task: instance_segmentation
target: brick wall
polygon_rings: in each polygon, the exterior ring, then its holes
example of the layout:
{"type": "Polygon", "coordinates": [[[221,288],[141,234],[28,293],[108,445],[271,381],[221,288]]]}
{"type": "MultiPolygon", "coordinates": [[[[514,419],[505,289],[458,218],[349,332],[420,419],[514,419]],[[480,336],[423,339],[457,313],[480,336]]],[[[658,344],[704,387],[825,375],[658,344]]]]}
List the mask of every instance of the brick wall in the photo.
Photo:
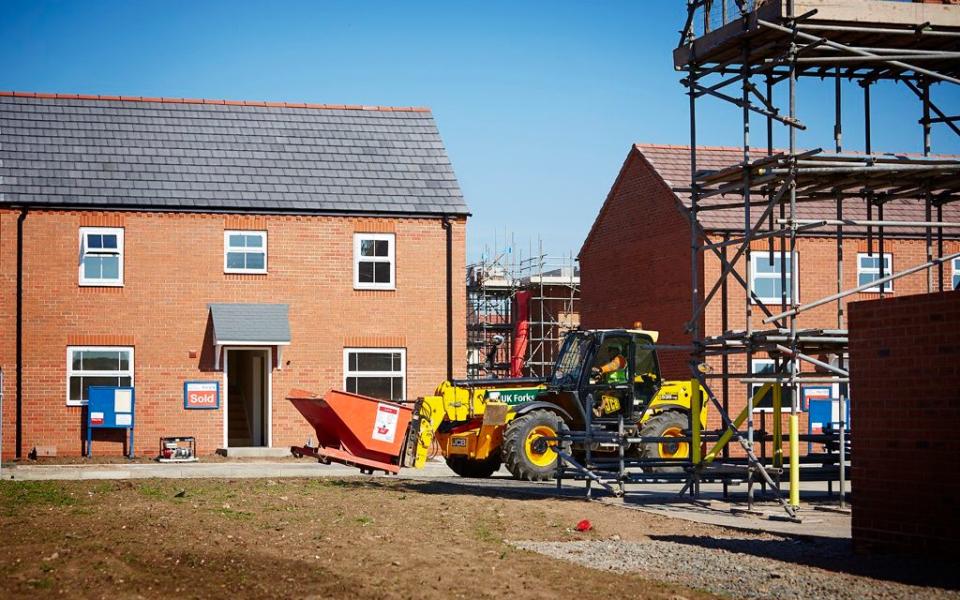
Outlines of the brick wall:
{"type": "MultiPolygon", "coordinates": [[[[677,209],[674,195],[637,150],[631,150],[607,198],[579,255],[581,270],[581,321],[584,328],[607,328],[630,327],[638,320],[647,328],[659,331],[661,344],[688,344],[690,337],[683,333],[685,323],[690,317],[690,224],[677,209]]],[[[661,353],[660,362],[663,375],[670,378],[689,377],[688,359],[682,352],[661,353]]]]}
{"type": "MultiPolygon", "coordinates": [[[[154,454],[160,435],[196,435],[200,454],[210,453],[223,444],[223,411],[185,411],[182,406],[182,384],[186,379],[223,379],[209,361],[208,302],[289,303],[292,344],[284,350],[282,368],[272,372],[273,446],[304,442],[311,429],[284,398],[288,389],[299,387],[320,392],[343,385],[343,347],[401,346],[407,349],[407,397],[412,398],[429,393],[446,376],[444,230],[439,219],[290,216],[241,217],[206,214],[158,213],[99,213],[31,210],[24,224],[23,455],[36,445],[56,445],[60,454],[75,455],[81,451],[81,407],[66,406],[66,346],[121,341],[135,346],[135,384],[137,391],[136,453],[154,454]],[[88,225],[122,226],[125,231],[124,284],[123,288],[88,288],[77,286],[78,227],[88,225]],[[396,232],[396,291],[357,291],[353,289],[353,236],[355,232],[396,232]],[[223,230],[234,228],[268,230],[268,275],[223,274],[223,230]]],[[[10,458],[14,453],[16,211],[0,211],[0,360],[5,373],[3,457],[10,458]]],[[[458,278],[454,283],[454,374],[462,375],[465,352],[465,291],[458,278]]],[[[465,262],[465,221],[454,223],[454,273],[462,273],[465,262]]],[[[96,442],[94,454],[119,453],[120,443],[96,442]]]]}
{"type": "Polygon", "coordinates": [[[960,532],[960,522],[954,512],[960,500],[960,481],[956,477],[956,458],[960,453],[960,343],[960,292],[956,291],[856,303],[850,306],[851,391],[853,398],[851,421],[855,428],[855,459],[852,470],[852,483],[856,502],[852,522],[854,547],[859,551],[891,551],[930,554],[954,551],[960,532]]]}

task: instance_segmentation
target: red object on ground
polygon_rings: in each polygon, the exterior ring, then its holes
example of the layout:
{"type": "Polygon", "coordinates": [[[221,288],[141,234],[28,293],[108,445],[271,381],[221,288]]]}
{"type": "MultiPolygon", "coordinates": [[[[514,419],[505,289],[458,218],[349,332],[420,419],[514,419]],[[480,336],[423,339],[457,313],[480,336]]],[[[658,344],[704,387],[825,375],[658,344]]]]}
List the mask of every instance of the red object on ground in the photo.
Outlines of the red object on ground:
{"type": "Polygon", "coordinates": [[[288,399],[315,429],[319,447],[291,447],[293,455],[311,455],[326,463],[332,461],[357,466],[363,470],[381,470],[391,473],[400,472],[399,459],[412,415],[412,407],[400,404],[332,389],[321,398],[308,391],[294,389],[288,395],[288,399]]]}
{"type": "Polygon", "coordinates": [[[532,293],[528,291],[518,291],[515,295],[515,315],[514,336],[511,360],[510,377],[522,377],[528,341],[529,331],[529,301],[532,293]]]}
{"type": "Polygon", "coordinates": [[[575,527],[575,530],[579,532],[584,532],[589,531],[593,529],[592,523],[589,520],[586,519],[579,521],[575,527]]]}

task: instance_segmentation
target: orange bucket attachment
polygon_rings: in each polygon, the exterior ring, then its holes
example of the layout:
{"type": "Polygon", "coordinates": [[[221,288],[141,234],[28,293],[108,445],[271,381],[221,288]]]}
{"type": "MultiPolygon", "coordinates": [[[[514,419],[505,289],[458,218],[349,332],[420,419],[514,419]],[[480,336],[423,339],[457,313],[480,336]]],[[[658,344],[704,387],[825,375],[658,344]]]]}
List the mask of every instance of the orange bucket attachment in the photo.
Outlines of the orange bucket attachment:
{"type": "Polygon", "coordinates": [[[288,399],[306,419],[316,432],[319,448],[292,448],[293,453],[314,455],[321,459],[357,465],[363,470],[375,469],[395,473],[399,471],[400,456],[406,439],[413,411],[411,406],[336,390],[331,390],[321,397],[303,390],[292,390],[288,395],[288,399]]]}

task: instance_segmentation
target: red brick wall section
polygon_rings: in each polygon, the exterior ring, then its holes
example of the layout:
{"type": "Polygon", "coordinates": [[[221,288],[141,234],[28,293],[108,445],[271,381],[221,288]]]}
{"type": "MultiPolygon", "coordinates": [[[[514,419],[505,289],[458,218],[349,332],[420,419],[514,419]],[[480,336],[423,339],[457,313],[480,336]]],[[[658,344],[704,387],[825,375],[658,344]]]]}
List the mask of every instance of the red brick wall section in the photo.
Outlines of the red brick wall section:
{"type": "Polygon", "coordinates": [[[0,209],[0,368],[3,372],[2,403],[2,448],[0,448],[0,457],[7,458],[12,456],[15,443],[15,433],[13,425],[15,420],[15,390],[16,284],[16,263],[17,219],[20,211],[0,209]]]}
{"type": "MultiPolygon", "coordinates": [[[[184,380],[220,380],[224,373],[211,368],[210,349],[205,347],[209,302],[288,303],[293,342],[284,350],[282,368],[272,372],[273,447],[303,443],[312,430],[284,397],[292,387],[322,392],[343,386],[343,350],[346,345],[401,345],[407,349],[407,398],[429,394],[445,376],[445,232],[439,219],[413,218],[372,219],[317,216],[228,217],[211,214],[144,213],[102,213],[31,210],[24,223],[23,454],[38,445],[55,445],[60,455],[78,455],[81,450],[81,407],[66,406],[66,346],[79,341],[122,340],[135,346],[136,453],[153,455],[160,435],[195,435],[201,455],[223,446],[223,411],[183,410],[182,389],[184,380]],[[77,281],[78,227],[89,224],[125,227],[124,287],[120,288],[80,288],[77,281]],[[354,291],[353,286],[353,233],[392,231],[396,232],[396,291],[354,291]],[[237,228],[267,228],[268,275],[227,275],[223,273],[223,230],[237,228]]],[[[13,457],[15,416],[15,333],[16,211],[5,210],[0,212],[0,360],[5,374],[3,414],[3,458],[13,457]]],[[[454,375],[463,376],[465,349],[465,289],[458,278],[454,283],[454,375]]],[[[465,265],[465,220],[454,221],[454,273],[462,273],[465,265]]],[[[120,444],[103,440],[94,444],[94,454],[119,454],[120,444]]]]}
{"type": "Polygon", "coordinates": [[[956,462],[960,452],[960,351],[960,291],[956,291],[854,303],[850,308],[851,394],[855,401],[851,404],[855,451],[852,472],[855,505],[852,521],[854,547],[860,552],[885,551],[931,554],[953,553],[960,534],[960,521],[956,517],[956,508],[960,501],[960,486],[956,462]]]}
{"type": "MultiPolygon", "coordinates": [[[[691,315],[690,283],[690,225],[677,207],[675,196],[636,149],[631,151],[579,255],[581,267],[581,322],[585,328],[605,328],[630,327],[638,320],[647,328],[659,331],[661,344],[689,343],[689,336],[684,334],[684,325],[691,315]]],[[[690,377],[685,353],[660,353],[662,375],[671,378],[690,377]]]]}

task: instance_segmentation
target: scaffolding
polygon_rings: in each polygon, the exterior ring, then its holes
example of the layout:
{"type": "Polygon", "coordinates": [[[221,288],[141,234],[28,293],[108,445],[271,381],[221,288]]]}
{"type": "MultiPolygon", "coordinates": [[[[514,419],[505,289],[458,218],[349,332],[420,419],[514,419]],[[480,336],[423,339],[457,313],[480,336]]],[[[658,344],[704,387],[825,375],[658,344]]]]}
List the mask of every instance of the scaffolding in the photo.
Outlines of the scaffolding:
{"type": "Polygon", "coordinates": [[[550,377],[555,358],[566,332],[579,327],[580,276],[575,257],[571,254],[564,256],[551,256],[544,253],[542,243],[538,241],[535,249],[531,243],[528,253],[514,252],[515,245],[509,243],[506,248],[484,253],[486,257],[467,267],[467,374],[469,378],[525,376],[545,379],[550,377]]]}
{"type": "Polygon", "coordinates": [[[494,377],[502,378],[510,375],[514,333],[513,309],[514,297],[520,286],[514,275],[516,266],[511,262],[512,255],[500,254],[489,260],[483,260],[467,267],[467,377],[472,379],[494,377]]]}
{"type": "MultiPolygon", "coordinates": [[[[755,478],[770,488],[791,518],[798,517],[800,461],[798,422],[802,385],[848,383],[845,297],[878,286],[882,297],[886,283],[925,270],[928,291],[944,289],[944,267],[960,253],[944,254],[944,238],[954,238],[960,223],[943,219],[945,208],[960,197],[960,159],[932,154],[931,135],[934,125],[960,136],[958,107],[936,102],[956,93],[960,78],[960,7],[883,0],[688,0],[686,19],[674,57],[675,67],[683,72],[690,110],[690,193],[692,313],[686,328],[692,339],[691,376],[705,387],[710,403],[721,415],[723,428],[714,450],[701,457],[695,447],[685,487],[695,493],[721,461],[715,451],[727,441],[739,444],[747,458],[744,467],[751,502],[755,478]],[[877,127],[871,108],[871,89],[883,82],[897,82],[916,98],[923,155],[885,154],[874,152],[870,133],[877,127]],[[882,257],[877,278],[849,289],[843,289],[843,240],[852,231],[866,235],[868,256],[885,256],[885,235],[912,236],[924,239],[925,260],[899,272],[890,272],[882,257]],[[708,97],[740,108],[742,159],[735,164],[707,169],[698,163],[698,101],[708,97]],[[774,413],[774,438],[755,428],[753,405],[759,394],[752,395],[740,416],[731,419],[728,402],[731,383],[761,386],[789,405],[789,497],[781,495],[778,477],[783,458],[779,415],[774,413]],[[806,235],[835,238],[836,259],[830,273],[837,276],[836,293],[800,304],[797,238],[806,235]],[[800,150],[796,132],[808,129],[798,106],[797,85],[801,79],[832,86],[834,117],[831,153],[821,148],[800,150]],[[770,266],[779,272],[778,303],[764,303],[751,289],[751,246],[760,241],[767,247],[770,266]],[[845,152],[841,117],[851,100],[844,92],[843,81],[859,84],[864,135],[862,152],[845,152]],[[742,233],[712,240],[697,219],[701,212],[734,208],[743,213],[742,233]],[[812,308],[835,304],[835,327],[809,327],[803,316],[812,308]],[[923,220],[889,218],[883,213],[894,201],[914,203],[923,209],[923,220]],[[735,372],[759,354],[775,360],[773,373],[735,372]],[[705,310],[718,301],[721,305],[721,333],[705,332],[705,310]],[[836,218],[805,218],[807,203],[829,204],[836,218]],[[728,300],[735,293],[743,294],[745,310],[740,316],[729,314],[728,300]],[[765,124],[764,146],[751,139],[751,116],[765,124]],[[701,266],[708,255],[719,261],[719,276],[711,281],[701,266]],[[756,443],[775,440],[769,461],[755,453],[756,443]],[[786,128],[787,149],[774,150],[775,129],[786,128]],[[722,390],[722,404],[710,387],[718,383],[722,390]]],[[[700,435],[694,422],[692,437],[700,435]]],[[[838,465],[843,472],[847,456],[838,465]]]]}
{"type": "Polygon", "coordinates": [[[562,341],[567,332],[579,328],[580,274],[574,256],[552,257],[544,254],[541,247],[535,255],[521,262],[519,275],[523,291],[528,293],[527,349],[524,367],[528,376],[546,379],[550,377],[562,341]]]}

